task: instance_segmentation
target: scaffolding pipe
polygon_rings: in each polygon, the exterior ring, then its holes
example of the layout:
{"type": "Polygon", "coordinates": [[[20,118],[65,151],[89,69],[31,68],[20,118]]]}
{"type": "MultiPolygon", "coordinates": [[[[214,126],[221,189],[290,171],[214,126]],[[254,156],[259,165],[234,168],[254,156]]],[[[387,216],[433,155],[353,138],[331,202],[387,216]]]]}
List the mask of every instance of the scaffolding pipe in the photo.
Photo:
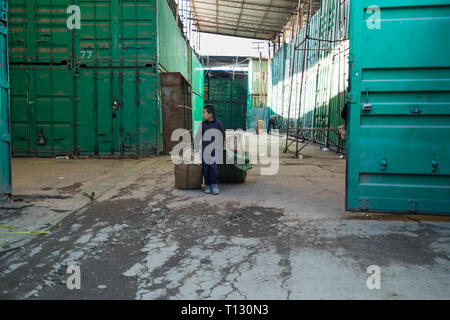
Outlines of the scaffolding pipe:
{"type": "MultiPolygon", "coordinates": [[[[291,83],[289,100],[288,111],[288,115],[286,131],[287,138],[286,139],[286,145],[283,153],[287,153],[289,145],[288,146],[288,141],[290,125],[290,114],[292,98],[294,74],[295,63],[296,55],[296,51],[295,49],[297,45],[298,39],[297,32],[295,35],[295,46],[294,46],[292,63],[291,72],[291,83]]],[[[298,0],[298,13],[300,16],[301,1],[302,0],[298,0]]],[[[301,25],[301,17],[300,17],[297,22],[301,25]]],[[[300,28],[299,26],[298,30],[299,32],[300,28]]]]}
{"type": "MultiPolygon", "coordinates": [[[[301,115],[301,111],[303,107],[303,103],[301,103],[303,87],[304,83],[304,78],[305,72],[307,51],[305,51],[303,56],[302,71],[300,90],[300,101],[299,110],[297,118],[297,122],[296,151],[295,157],[298,158],[299,152],[298,146],[299,142],[298,137],[299,139],[299,132],[301,124],[300,119],[301,115]]],[[[305,36],[306,40],[309,36],[309,32],[310,18],[312,13],[312,9],[311,0],[309,2],[309,10],[306,25],[305,36]]],[[[305,43],[305,49],[308,49],[309,42],[307,41],[305,43]]]]}

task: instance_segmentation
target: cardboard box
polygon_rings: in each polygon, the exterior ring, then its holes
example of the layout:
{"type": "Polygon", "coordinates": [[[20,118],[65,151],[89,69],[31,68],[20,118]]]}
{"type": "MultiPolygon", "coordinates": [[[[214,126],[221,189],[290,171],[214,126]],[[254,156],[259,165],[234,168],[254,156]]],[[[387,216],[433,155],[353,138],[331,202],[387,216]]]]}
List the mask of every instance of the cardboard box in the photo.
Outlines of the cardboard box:
{"type": "Polygon", "coordinates": [[[180,165],[175,165],[175,187],[178,189],[201,189],[202,183],[202,169],[201,165],[191,164],[182,164],[180,165]]]}

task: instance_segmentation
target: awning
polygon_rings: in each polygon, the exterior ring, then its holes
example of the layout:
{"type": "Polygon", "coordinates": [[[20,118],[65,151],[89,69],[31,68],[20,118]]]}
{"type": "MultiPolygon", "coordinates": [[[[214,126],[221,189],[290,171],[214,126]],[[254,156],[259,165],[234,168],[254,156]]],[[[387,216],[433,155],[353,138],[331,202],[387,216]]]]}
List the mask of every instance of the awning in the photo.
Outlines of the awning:
{"type": "MultiPolygon", "coordinates": [[[[197,31],[202,32],[233,36],[266,40],[273,40],[288,22],[291,17],[297,12],[298,0],[190,0],[190,5],[194,18],[194,23],[197,27],[197,31]]],[[[320,0],[311,0],[315,2],[313,7],[314,12],[318,9],[320,0]]],[[[301,3],[307,2],[302,0],[301,3]]]]}

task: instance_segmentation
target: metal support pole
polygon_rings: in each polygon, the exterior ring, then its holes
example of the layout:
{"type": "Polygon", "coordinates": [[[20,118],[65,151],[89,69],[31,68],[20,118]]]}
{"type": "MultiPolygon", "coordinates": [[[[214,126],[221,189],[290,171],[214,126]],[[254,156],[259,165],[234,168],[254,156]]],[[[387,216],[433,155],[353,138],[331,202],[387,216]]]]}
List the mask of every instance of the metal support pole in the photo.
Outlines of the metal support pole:
{"type": "MultiPolygon", "coordinates": [[[[283,153],[287,153],[289,146],[289,140],[290,120],[290,114],[292,98],[293,87],[294,73],[296,54],[297,50],[295,50],[297,46],[298,41],[298,37],[299,36],[295,35],[295,47],[294,45],[292,64],[290,72],[291,72],[291,79],[290,92],[288,110],[287,120],[286,135],[286,145],[283,153]]],[[[301,1],[302,0],[298,0],[298,13],[300,16],[301,1]]],[[[301,23],[301,16],[298,20],[298,23],[301,23]]]]}
{"type": "MultiPolygon", "coordinates": [[[[299,132],[301,124],[300,119],[302,114],[301,111],[303,109],[303,105],[301,102],[302,93],[303,89],[304,82],[304,78],[306,63],[306,57],[309,51],[307,50],[303,54],[302,72],[300,88],[300,102],[298,115],[297,120],[297,124],[296,145],[296,152],[295,157],[298,158],[299,152],[298,148],[299,140],[299,132]]],[[[309,31],[310,19],[312,12],[312,5],[311,0],[309,2],[309,8],[307,20],[306,24],[305,37],[306,40],[305,45],[305,49],[308,49],[309,43],[308,39],[309,35],[309,31]]]]}

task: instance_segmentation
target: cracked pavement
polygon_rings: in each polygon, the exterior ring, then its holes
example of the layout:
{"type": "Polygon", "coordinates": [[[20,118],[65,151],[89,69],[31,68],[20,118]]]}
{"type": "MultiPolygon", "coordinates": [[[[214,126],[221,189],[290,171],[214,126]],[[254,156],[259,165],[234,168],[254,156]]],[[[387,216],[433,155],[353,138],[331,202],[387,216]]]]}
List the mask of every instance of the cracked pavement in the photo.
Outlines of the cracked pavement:
{"type": "MultiPolygon", "coordinates": [[[[97,185],[87,178],[71,181],[68,186],[61,187],[57,194],[69,197],[65,199],[42,200],[41,208],[64,208],[70,202],[72,206],[55,218],[55,212],[44,226],[51,233],[17,240],[21,246],[3,245],[0,254],[0,299],[7,299],[328,299],[450,299],[449,218],[437,217],[370,214],[365,216],[344,211],[345,161],[333,152],[324,152],[312,145],[305,149],[305,158],[296,160],[282,154],[280,173],[274,177],[260,176],[257,167],[250,171],[247,183],[242,185],[222,185],[220,196],[205,195],[200,191],[181,191],[174,188],[173,166],[168,157],[142,160],[116,171],[97,185]],[[81,290],[69,290],[65,284],[70,275],[66,273],[68,265],[79,265],[81,272],[81,290]],[[369,290],[366,285],[370,265],[381,267],[381,290],[369,290]],[[96,194],[93,202],[81,194],[96,194]]],[[[18,217],[25,221],[23,210],[33,216],[34,207],[14,210],[1,210],[0,223],[19,223],[18,217]]],[[[119,161],[110,168],[123,165],[119,161]]]]}

